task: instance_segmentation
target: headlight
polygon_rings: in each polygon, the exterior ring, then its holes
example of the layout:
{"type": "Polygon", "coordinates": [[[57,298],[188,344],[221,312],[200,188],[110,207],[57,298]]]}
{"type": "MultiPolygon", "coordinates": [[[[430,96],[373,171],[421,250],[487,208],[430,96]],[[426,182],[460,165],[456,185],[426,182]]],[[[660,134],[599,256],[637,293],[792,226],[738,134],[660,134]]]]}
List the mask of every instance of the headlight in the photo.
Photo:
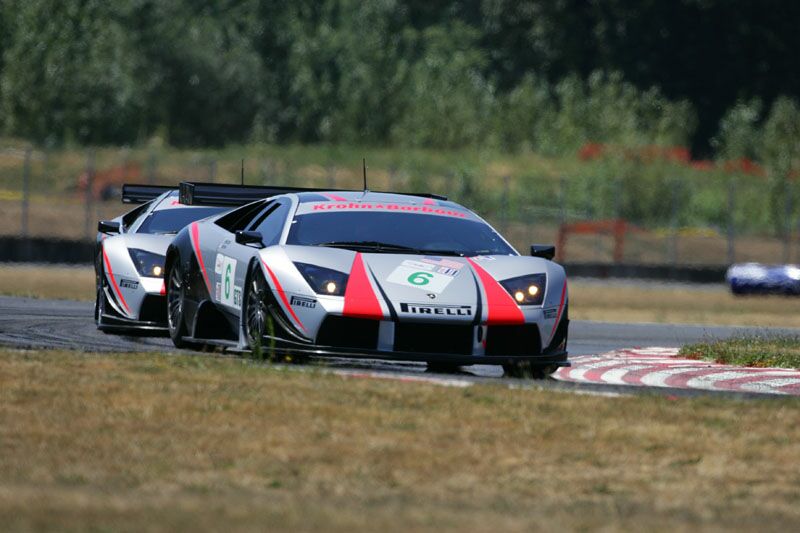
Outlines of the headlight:
{"type": "Polygon", "coordinates": [[[145,277],[151,277],[162,278],[164,274],[164,269],[165,257],[154,253],[138,249],[129,249],[129,253],[138,273],[145,277]]]}
{"type": "Polygon", "coordinates": [[[345,289],[347,283],[348,275],[342,272],[314,265],[303,263],[295,263],[295,265],[316,294],[341,296],[344,295],[345,289]]]}
{"type": "Polygon", "coordinates": [[[541,305],[543,301],[546,287],[546,274],[534,274],[501,281],[499,282],[510,294],[517,304],[522,305],[541,305]]]}

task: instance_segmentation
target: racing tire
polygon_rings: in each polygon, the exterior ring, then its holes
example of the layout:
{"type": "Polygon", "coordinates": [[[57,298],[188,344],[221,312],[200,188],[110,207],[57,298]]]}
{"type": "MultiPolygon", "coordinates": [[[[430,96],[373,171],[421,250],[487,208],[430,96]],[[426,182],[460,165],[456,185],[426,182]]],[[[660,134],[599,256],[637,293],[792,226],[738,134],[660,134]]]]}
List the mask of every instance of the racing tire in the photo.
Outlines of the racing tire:
{"type": "Polygon", "coordinates": [[[254,351],[260,349],[265,334],[268,328],[267,323],[269,312],[266,303],[265,293],[268,289],[267,283],[259,268],[254,266],[251,270],[246,287],[245,293],[243,297],[244,302],[242,315],[245,338],[248,347],[254,351]]]}
{"type": "Polygon", "coordinates": [[[513,363],[503,364],[504,374],[505,377],[527,379],[542,380],[550,378],[559,367],[555,365],[542,366],[524,362],[519,363],[513,363]]]}
{"type": "Polygon", "coordinates": [[[176,259],[166,273],[166,280],[167,319],[169,335],[175,347],[198,350],[202,348],[201,344],[184,341],[184,337],[188,334],[185,323],[183,311],[184,309],[184,301],[185,279],[180,265],[180,261],[176,259]]]}
{"type": "Polygon", "coordinates": [[[242,325],[246,343],[255,358],[284,363],[302,364],[307,362],[307,357],[299,354],[289,354],[282,352],[274,352],[265,345],[265,337],[271,334],[277,336],[278,325],[273,318],[271,309],[273,302],[271,291],[261,268],[254,262],[247,279],[243,296],[242,317],[242,325]]]}
{"type": "Polygon", "coordinates": [[[105,291],[108,286],[102,267],[101,267],[96,276],[96,297],[94,315],[96,326],[98,330],[105,334],[111,334],[118,333],[119,330],[105,323],[103,317],[106,313],[107,299],[105,291]]]}

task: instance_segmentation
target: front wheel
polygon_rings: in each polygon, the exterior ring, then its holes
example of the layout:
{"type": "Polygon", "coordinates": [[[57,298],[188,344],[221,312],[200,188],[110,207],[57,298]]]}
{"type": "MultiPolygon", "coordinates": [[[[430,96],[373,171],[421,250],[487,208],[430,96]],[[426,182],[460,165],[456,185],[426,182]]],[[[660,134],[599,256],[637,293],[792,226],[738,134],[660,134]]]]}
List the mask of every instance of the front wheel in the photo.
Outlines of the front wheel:
{"type": "Polygon", "coordinates": [[[180,264],[180,261],[175,261],[168,270],[166,288],[168,332],[173,343],[177,348],[197,348],[195,344],[186,342],[184,338],[187,334],[184,316],[184,303],[185,285],[184,278],[180,264]]]}
{"type": "Polygon", "coordinates": [[[96,276],[96,297],[94,313],[94,317],[97,329],[105,333],[115,333],[106,323],[103,318],[107,311],[107,301],[106,290],[108,286],[103,270],[101,268],[96,276]]]}
{"type": "Polygon", "coordinates": [[[266,298],[269,288],[260,268],[254,267],[250,275],[244,300],[243,313],[243,321],[245,338],[249,348],[255,352],[260,351],[265,337],[268,333],[269,326],[267,322],[272,320],[266,303],[266,298]]]}
{"type": "Polygon", "coordinates": [[[268,359],[273,362],[279,362],[299,364],[304,364],[308,360],[304,355],[281,352],[280,354],[276,353],[275,347],[276,337],[278,337],[277,325],[270,309],[271,299],[271,290],[262,271],[258,266],[254,265],[249,276],[243,300],[242,317],[243,329],[246,342],[254,357],[260,359],[268,359]]]}

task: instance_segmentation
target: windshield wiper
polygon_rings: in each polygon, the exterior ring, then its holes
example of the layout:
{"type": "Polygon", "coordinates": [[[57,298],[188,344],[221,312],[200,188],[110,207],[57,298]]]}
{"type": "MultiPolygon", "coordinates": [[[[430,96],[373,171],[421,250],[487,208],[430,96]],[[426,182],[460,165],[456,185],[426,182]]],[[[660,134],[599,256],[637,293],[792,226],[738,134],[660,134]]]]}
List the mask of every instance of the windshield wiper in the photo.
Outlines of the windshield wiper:
{"type": "Polygon", "coordinates": [[[375,241],[334,241],[317,244],[319,246],[363,250],[368,250],[372,252],[383,253],[403,253],[423,255],[433,255],[464,256],[465,253],[451,250],[441,250],[421,249],[400,245],[375,241]]]}
{"type": "Polygon", "coordinates": [[[321,243],[317,245],[319,246],[341,248],[347,248],[366,249],[379,252],[385,251],[388,252],[401,252],[414,253],[417,251],[415,248],[376,241],[330,241],[332,242],[321,243]]]}

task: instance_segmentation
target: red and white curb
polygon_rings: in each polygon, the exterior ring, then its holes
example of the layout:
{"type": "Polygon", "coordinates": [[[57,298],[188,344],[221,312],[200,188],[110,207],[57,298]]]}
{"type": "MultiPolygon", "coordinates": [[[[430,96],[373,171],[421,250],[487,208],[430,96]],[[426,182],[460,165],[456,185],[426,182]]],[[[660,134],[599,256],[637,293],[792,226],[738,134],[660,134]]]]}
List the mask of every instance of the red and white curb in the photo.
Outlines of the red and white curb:
{"type": "Polygon", "coordinates": [[[800,395],[800,371],[789,369],[737,367],[705,361],[677,358],[678,349],[653,347],[622,350],[596,355],[570,357],[572,367],[559,369],[554,375],[557,380],[574,382],[640,386],[743,392],[753,392],[786,395],[800,395]]]}

